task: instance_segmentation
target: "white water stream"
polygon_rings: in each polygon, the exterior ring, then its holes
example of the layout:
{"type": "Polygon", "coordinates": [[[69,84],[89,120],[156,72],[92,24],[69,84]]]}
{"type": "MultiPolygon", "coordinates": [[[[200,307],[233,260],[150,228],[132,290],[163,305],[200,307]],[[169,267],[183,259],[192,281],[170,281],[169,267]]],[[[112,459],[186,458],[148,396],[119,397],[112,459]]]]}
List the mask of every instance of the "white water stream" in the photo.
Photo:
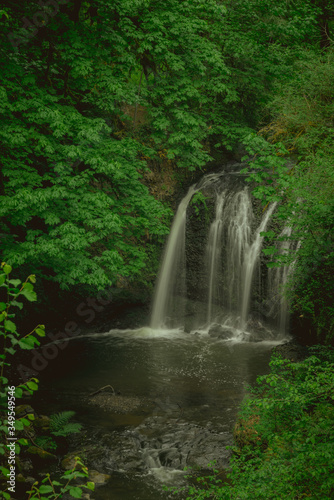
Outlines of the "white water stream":
{"type": "MultiPolygon", "coordinates": [[[[235,335],[239,335],[240,331],[246,332],[249,319],[255,282],[261,287],[260,257],[263,240],[261,233],[265,232],[277,204],[272,204],[264,212],[257,225],[252,206],[252,199],[248,189],[239,184],[231,189],[227,187],[227,177],[221,173],[204,176],[201,182],[192,186],[178,207],[166,246],[156,287],[150,327],[154,329],[184,326],[184,320],[187,297],[186,286],[186,232],[187,210],[193,194],[209,186],[215,198],[214,218],[209,227],[206,246],[202,249],[206,283],[203,283],[203,294],[207,293],[207,302],[204,323],[207,330],[225,314],[228,321],[224,320],[223,325],[238,331],[235,335]]],[[[282,282],[286,280],[287,270],[268,275],[268,293],[276,293],[282,282]]],[[[282,298],[281,308],[280,331],[284,334],[287,324],[287,305],[282,298]]],[[[203,328],[203,319],[196,322],[198,328],[203,328]]],[[[204,316],[199,314],[199,319],[204,316]]]]}
{"type": "Polygon", "coordinates": [[[175,216],[165,251],[157,283],[151,321],[151,327],[154,329],[161,327],[164,323],[168,314],[168,308],[173,310],[173,299],[175,295],[175,287],[177,279],[177,274],[184,260],[185,242],[186,210],[193,195],[196,191],[195,187],[191,186],[186,196],[182,199],[175,216]]]}

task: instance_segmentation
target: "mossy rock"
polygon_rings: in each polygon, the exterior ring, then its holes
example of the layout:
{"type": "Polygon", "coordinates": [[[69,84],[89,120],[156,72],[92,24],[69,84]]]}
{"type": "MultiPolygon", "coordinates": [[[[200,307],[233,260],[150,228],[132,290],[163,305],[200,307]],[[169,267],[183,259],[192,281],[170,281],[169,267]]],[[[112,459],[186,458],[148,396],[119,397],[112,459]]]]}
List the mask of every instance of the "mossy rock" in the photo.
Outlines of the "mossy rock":
{"type": "Polygon", "coordinates": [[[23,404],[16,407],[16,419],[18,419],[28,416],[26,415],[33,414],[36,418],[36,414],[34,410],[31,406],[27,404],[23,404]]]}
{"type": "Polygon", "coordinates": [[[50,426],[50,418],[44,415],[41,415],[33,421],[33,424],[36,429],[41,429],[44,431],[45,431],[49,430],[50,426]]]}
{"type": "Polygon", "coordinates": [[[23,483],[29,485],[33,485],[36,479],[30,476],[26,477],[21,473],[19,473],[16,477],[16,481],[19,483],[23,483]]]}
{"type": "Polygon", "coordinates": [[[110,475],[101,473],[95,470],[90,470],[88,473],[89,482],[90,481],[94,482],[94,483],[96,487],[103,486],[108,482],[111,476],[110,475]]]}
{"type": "Polygon", "coordinates": [[[54,455],[36,446],[31,446],[27,449],[27,453],[29,453],[29,454],[39,458],[44,461],[53,461],[57,460],[57,457],[54,455]]]}

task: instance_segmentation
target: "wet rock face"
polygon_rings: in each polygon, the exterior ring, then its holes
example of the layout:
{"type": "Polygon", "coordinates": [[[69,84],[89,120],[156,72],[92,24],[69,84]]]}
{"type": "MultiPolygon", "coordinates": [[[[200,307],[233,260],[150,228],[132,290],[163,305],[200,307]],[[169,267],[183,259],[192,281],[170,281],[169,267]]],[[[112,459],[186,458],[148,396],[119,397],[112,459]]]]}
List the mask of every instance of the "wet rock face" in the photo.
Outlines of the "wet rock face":
{"type": "MultiPolygon", "coordinates": [[[[238,244],[229,232],[233,228],[239,228],[238,234],[243,232],[247,213],[247,225],[249,225],[250,245],[256,238],[256,232],[264,217],[263,208],[257,200],[251,199],[246,205],[239,195],[244,190],[246,185],[242,176],[236,175],[224,175],[201,190],[202,194],[206,197],[205,204],[199,203],[193,206],[190,201],[187,211],[185,258],[186,270],[186,294],[188,301],[185,322],[187,332],[197,323],[186,317],[194,318],[198,313],[192,305],[200,302],[207,305],[209,296],[210,254],[207,247],[211,245],[209,235],[217,221],[221,221],[220,230],[222,234],[219,235],[217,261],[214,268],[214,277],[215,285],[212,300],[212,306],[222,308],[239,313],[243,283],[244,271],[234,268],[234,258],[226,258],[233,252],[237,254],[240,249],[229,246],[238,244]],[[218,216],[219,196],[224,198],[222,213],[218,216]]],[[[266,300],[267,290],[267,277],[266,256],[260,251],[259,259],[256,263],[252,278],[250,308],[262,316],[263,304],[266,300]]],[[[241,250],[241,258],[245,251],[241,250]]]]}
{"type": "Polygon", "coordinates": [[[220,340],[225,340],[230,339],[233,335],[233,334],[230,329],[227,328],[219,324],[215,324],[210,327],[210,329],[208,333],[211,337],[216,338],[220,340]]]}
{"type": "Polygon", "coordinates": [[[205,302],[208,296],[207,279],[207,267],[206,269],[204,258],[210,224],[214,216],[215,204],[215,192],[212,190],[205,190],[203,193],[206,198],[206,208],[201,202],[196,209],[193,205],[189,204],[187,211],[186,238],[186,279],[187,297],[192,300],[205,302]]]}
{"type": "Polygon", "coordinates": [[[303,361],[305,359],[309,356],[309,351],[307,347],[300,344],[295,340],[290,341],[275,347],[273,350],[273,353],[281,355],[285,359],[297,362],[303,361]]]}

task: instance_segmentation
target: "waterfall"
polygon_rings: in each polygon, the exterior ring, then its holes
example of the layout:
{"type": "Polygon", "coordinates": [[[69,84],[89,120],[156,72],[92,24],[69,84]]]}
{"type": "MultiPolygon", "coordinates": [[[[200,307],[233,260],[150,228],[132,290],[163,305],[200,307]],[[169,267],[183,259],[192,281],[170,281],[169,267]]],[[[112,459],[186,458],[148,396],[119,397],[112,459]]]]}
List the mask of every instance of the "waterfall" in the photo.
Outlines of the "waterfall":
{"type": "Polygon", "coordinates": [[[216,211],[215,221],[211,224],[206,252],[206,260],[208,264],[209,288],[208,300],[207,323],[209,325],[212,319],[212,302],[218,300],[218,284],[220,264],[221,244],[221,236],[223,223],[222,216],[223,207],[226,195],[226,191],[224,191],[217,196],[216,211]]]}
{"type": "MultiPolygon", "coordinates": [[[[263,315],[260,309],[262,299],[260,294],[268,280],[268,294],[274,294],[286,280],[289,271],[284,268],[267,275],[260,259],[263,238],[260,233],[265,232],[276,206],[275,202],[267,208],[260,220],[254,215],[251,195],[242,178],[224,173],[205,175],[199,184],[191,186],[178,207],[167,242],[156,286],[151,321],[151,328],[156,329],[163,327],[186,327],[187,331],[205,324],[207,329],[216,321],[227,328],[245,332],[250,325],[249,318],[263,315]],[[194,223],[188,216],[187,230],[187,261],[185,256],[187,210],[193,194],[205,188],[208,193],[213,215],[211,224],[203,220],[194,223]],[[256,313],[250,316],[250,310],[256,313]],[[190,240],[193,246],[188,247],[190,240]],[[186,278],[188,285],[186,294],[186,278]],[[205,228],[207,223],[208,228],[206,233],[205,228]]],[[[280,301],[280,331],[286,330],[288,308],[284,298],[280,301]]]]}
{"type": "Polygon", "coordinates": [[[247,316],[249,308],[251,288],[252,281],[255,265],[259,258],[263,237],[261,237],[261,233],[265,231],[269,220],[276,206],[274,202],[267,210],[255,234],[254,241],[246,250],[243,268],[243,294],[241,312],[241,329],[245,328],[247,320],[247,316]]]}
{"type": "Polygon", "coordinates": [[[251,238],[251,229],[254,218],[252,208],[251,199],[247,188],[230,196],[230,201],[225,211],[225,218],[227,225],[227,239],[225,256],[226,266],[225,274],[228,285],[226,291],[226,300],[224,300],[224,305],[227,310],[232,311],[240,312],[240,305],[242,302],[243,290],[242,286],[243,282],[243,268],[246,252],[249,247],[251,238]]]}
{"type": "Polygon", "coordinates": [[[166,320],[171,327],[174,323],[178,327],[177,321],[182,315],[182,310],[185,304],[180,303],[180,297],[179,293],[185,290],[185,240],[186,212],[190,201],[194,193],[217,181],[224,173],[210,174],[203,177],[199,183],[190,187],[186,195],[181,201],[175,215],[167,242],[155,289],[150,326],[154,329],[160,328],[166,326],[166,320]],[[179,297],[175,297],[178,293],[179,297]]]}
{"type": "MultiPolygon", "coordinates": [[[[270,268],[268,273],[269,295],[271,299],[272,305],[270,312],[271,315],[276,317],[280,333],[284,334],[287,332],[289,323],[289,316],[288,303],[283,293],[284,287],[286,283],[293,266],[293,264],[278,267],[270,268]]],[[[295,242],[291,241],[292,227],[287,225],[282,231],[279,237],[281,240],[277,246],[278,253],[281,255],[287,255],[291,250],[296,248],[295,242]]]]}
{"type": "Polygon", "coordinates": [[[151,327],[155,329],[162,327],[165,323],[168,312],[173,313],[175,309],[173,305],[176,289],[178,274],[179,272],[183,273],[182,265],[184,262],[185,236],[186,212],[189,203],[193,195],[196,191],[195,186],[191,186],[188,191],[187,195],[183,198],[177,210],[168,239],[157,283],[152,312],[151,323],[151,327]]]}

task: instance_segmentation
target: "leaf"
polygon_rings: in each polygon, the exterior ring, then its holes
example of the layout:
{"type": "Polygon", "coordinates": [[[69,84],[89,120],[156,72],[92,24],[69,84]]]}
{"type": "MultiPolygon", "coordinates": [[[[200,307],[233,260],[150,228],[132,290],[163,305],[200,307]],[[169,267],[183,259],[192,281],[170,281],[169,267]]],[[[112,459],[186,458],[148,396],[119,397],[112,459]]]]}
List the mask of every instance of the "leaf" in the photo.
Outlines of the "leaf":
{"type": "Polygon", "coordinates": [[[81,498],[82,496],[82,489],[78,487],[72,487],[74,488],[70,488],[69,493],[72,497],[77,498],[81,498]]]}
{"type": "Polygon", "coordinates": [[[39,488],[39,493],[43,494],[48,493],[49,493],[53,492],[53,488],[49,485],[41,485],[39,488]]]}
{"type": "Polygon", "coordinates": [[[21,283],[21,280],[19,279],[11,279],[7,281],[9,282],[8,283],[12,284],[13,286],[17,288],[21,283]]]}
{"type": "Polygon", "coordinates": [[[87,482],[86,485],[86,487],[92,491],[96,490],[95,489],[95,483],[93,482],[87,482]]]}
{"type": "Polygon", "coordinates": [[[27,439],[23,438],[22,438],[18,440],[18,443],[25,446],[29,444],[29,441],[27,439]]]}
{"type": "Polygon", "coordinates": [[[9,320],[5,320],[4,323],[5,330],[6,330],[12,333],[16,332],[16,324],[9,320]]]}
{"type": "Polygon", "coordinates": [[[29,349],[33,349],[35,345],[40,345],[40,342],[33,336],[31,335],[18,341],[19,345],[21,348],[26,350],[29,349]]]}
{"type": "Polygon", "coordinates": [[[37,296],[35,292],[33,290],[33,285],[30,283],[25,283],[23,288],[18,294],[18,295],[22,295],[26,297],[30,302],[36,301],[37,300],[37,296]]]}
{"type": "Polygon", "coordinates": [[[24,429],[24,425],[23,424],[20,420],[16,420],[15,423],[15,429],[18,430],[22,430],[24,429]]]}
{"type": "Polygon", "coordinates": [[[37,327],[35,331],[35,333],[41,337],[45,337],[46,333],[45,334],[45,329],[43,329],[39,327],[37,327]]]}
{"type": "Polygon", "coordinates": [[[6,264],[3,265],[3,270],[6,275],[10,274],[11,270],[12,272],[12,267],[10,265],[6,264]]]}
{"type": "Polygon", "coordinates": [[[19,302],[15,300],[13,300],[12,302],[11,300],[11,305],[14,306],[18,307],[21,311],[23,307],[23,303],[19,302]]]}
{"type": "Polygon", "coordinates": [[[18,387],[16,387],[15,392],[15,397],[17,398],[21,398],[23,394],[23,392],[22,388],[18,387]]]}
{"type": "Polygon", "coordinates": [[[0,286],[4,284],[6,280],[6,274],[1,274],[0,277],[0,286]]]}
{"type": "Polygon", "coordinates": [[[34,391],[38,390],[38,385],[34,382],[30,381],[29,380],[26,384],[28,388],[34,391]]]}
{"type": "Polygon", "coordinates": [[[6,303],[2,302],[0,302],[0,311],[4,311],[7,307],[6,303]]]}

